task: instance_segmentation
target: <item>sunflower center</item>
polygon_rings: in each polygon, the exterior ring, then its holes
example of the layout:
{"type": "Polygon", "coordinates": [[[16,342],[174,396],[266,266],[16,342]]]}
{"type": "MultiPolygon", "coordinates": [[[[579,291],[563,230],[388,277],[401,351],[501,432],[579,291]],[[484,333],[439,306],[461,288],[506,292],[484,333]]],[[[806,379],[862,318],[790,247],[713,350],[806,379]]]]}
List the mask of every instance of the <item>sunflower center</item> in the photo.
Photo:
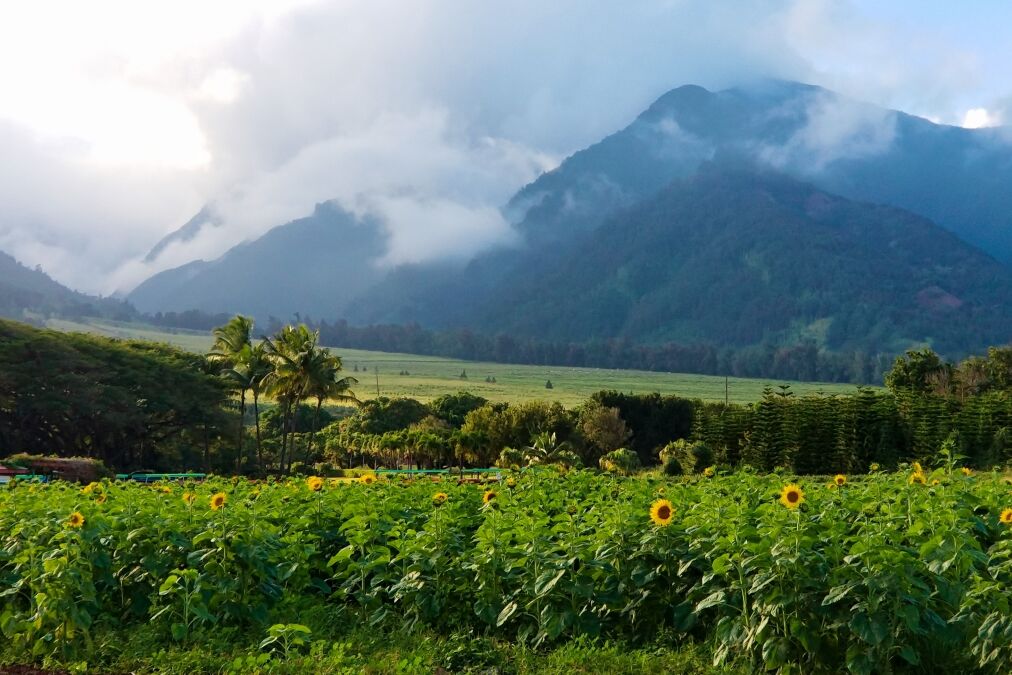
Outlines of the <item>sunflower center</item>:
{"type": "Polygon", "coordinates": [[[663,505],[658,508],[657,514],[659,518],[663,520],[667,520],[671,515],[671,509],[667,505],[663,505]]]}
{"type": "Polygon", "coordinates": [[[787,494],[787,500],[792,503],[798,502],[800,496],[798,492],[794,491],[789,491],[787,494]]]}

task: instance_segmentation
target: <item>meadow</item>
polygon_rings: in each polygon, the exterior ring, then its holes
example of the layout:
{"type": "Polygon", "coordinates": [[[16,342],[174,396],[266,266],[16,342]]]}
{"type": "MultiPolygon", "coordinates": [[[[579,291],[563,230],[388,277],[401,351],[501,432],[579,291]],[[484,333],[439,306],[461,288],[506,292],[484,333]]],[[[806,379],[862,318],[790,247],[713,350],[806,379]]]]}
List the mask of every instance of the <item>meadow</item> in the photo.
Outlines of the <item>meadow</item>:
{"type": "MultiPolygon", "coordinates": [[[[570,408],[579,405],[597,391],[608,390],[636,393],[656,392],[709,401],[725,401],[725,377],[629,370],[517,365],[467,361],[437,357],[348,349],[331,345],[332,350],[343,359],[346,374],[361,380],[354,390],[359,399],[404,396],[427,402],[445,394],[466,390],[492,401],[519,402],[534,400],[554,400],[570,408]],[[550,390],[545,387],[549,380],[553,385],[550,390]]],[[[171,331],[143,325],[102,321],[82,323],[54,319],[48,322],[48,327],[65,331],[90,332],[112,337],[168,343],[193,352],[206,353],[213,345],[210,333],[181,330],[171,331]]],[[[796,394],[832,393],[847,394],[856,392],[857,386],[835,383],[793,382],[727,377],[727,401],[734,403],[749,403],[760,399],[766,386],[776,387],[789,384],[796,394]]]]}
{"type": "Polygon", "coordinates": [[[576,658],[583,672],[600,672],[611,652],[616,673],[641,667],[784,672],[1005,672],[1012,661],[1012,489],[1006,476],[945,467],[933,470],[916,465],[893,473],[819,478],[712,471],[677,479],[648,473],[630,477],[548,467],[501,475],[478,485],[442,479],[388,479],[367,474],[352,483],[312,477],[261,482],[218,478],[199,484],[22,484],[0,491],[0,627],[5,637],[0,663],[21,659],[101,670],[183,672],[355,672],[365,658],[373,672],[427,672],[489,667],[502,658],[500,672],[553,671],[552,659],[576,658]]]}

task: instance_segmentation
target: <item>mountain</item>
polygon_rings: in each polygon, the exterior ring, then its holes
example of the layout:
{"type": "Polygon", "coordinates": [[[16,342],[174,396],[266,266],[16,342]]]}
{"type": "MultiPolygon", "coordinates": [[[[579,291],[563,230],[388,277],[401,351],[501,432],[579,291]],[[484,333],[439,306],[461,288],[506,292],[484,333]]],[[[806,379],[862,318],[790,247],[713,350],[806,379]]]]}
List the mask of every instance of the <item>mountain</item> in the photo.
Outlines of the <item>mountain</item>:
{"type": "Polygon", "coordinates": [[[28,268],[6,253],[0,251],[0,316],[31,322],[38,319],[50,317],[75,318],[84,317],[101,317],[119,319],[130,319],[135,313],[130,306],[118,300],[88,295],[74,291],[56,282],[41,270],[28,268]]]}
{"type": "Polygon", "coordinates": [[[726,345],[789,344],[807,338],[828,349],[894,353],[916,344],[930,344],[946,353],[964,352],[1007,341],[1012,333],[1012,270],[924,218],[894,207],[859,202],[834,195],[780,173],[736,164],[708,164],[691,177],[676,180],[649,199],[609,217],[599,227],[573,237],[567,245],[553,250],[550,260],[523,257],[509,276],[468,309],[466,325],[506,334],[558,341],[588,341],[618,337],[645,343],[676,342],[726,345]]]}
{"type": "Polygon", "coordinates": [[[174,243],[184,243],[193,239],[206,227],[219,227],[223,222],[210,205],[205,205],[202,209],[183,225],[166,236],[156,243],[144,258],[144,262],[150,263],[157,259],[164,250],[174,243]]]}
{"type": "Polygon", "coordinates": [[[675,179],[692,174],[703,162],[716,158],[735,157],[766,165],[845,197],[901,207],[931,219],[1003,262],[1012,262],[1012,129],[968,129],[937,124],[924,119],[849,99],[821,87],[781,81],[765,81],[754,85],[714,92],[689,84],[664,94],[626,128],[577,153],[518,192],[507,207],[529,238],[535,242],[567,236],[572,230],[595,226],[609,213],[639,201],[675,179]]]}
{"type": "Polygon", "coordinates": [[[276,228],[257,241],[238,246],[217,261],[198,261],[153,277],[128,296],[143,310],[237,311],[288,318],[294,312],[358,324],[415,322],[427,328],[503,332],[556,340],[627,338],[633,342],[696,341],[725,346],[814,342],[823,348],[893,352],[925,342],[956,355],[1008,340],[1009,274],[1012,256],[1012,135],[1008,129],[961,129],[856,101],[818,87],[791,82],[768,81],[715,92],[690,84],[664,94],[626,127],[573,155],[517,192],[503,209],[522,237],[520,246],[488,250],[464,265],[432,261],[381,272],[375,263],[385,254],[385,239],[377,223],[360,222],[331,203],[309,218],[276,228]]]}
{"type": "Polygon", "coordinates": [[[275,228],[256,240],[238,245],[215,261],[196,261],[155,275],[129,293],[128,300],[143,312],[200,310],[207,312],[241,312],[263,318],[274,316],[286,319],[296,313],[321,317],[340,316],[348,301],[378,281],[382,273],[374,263],[386,251],[386,235],[379,223],[369,219],[362,220],[330,202],[317,205],[312,215],[275,228]]]}

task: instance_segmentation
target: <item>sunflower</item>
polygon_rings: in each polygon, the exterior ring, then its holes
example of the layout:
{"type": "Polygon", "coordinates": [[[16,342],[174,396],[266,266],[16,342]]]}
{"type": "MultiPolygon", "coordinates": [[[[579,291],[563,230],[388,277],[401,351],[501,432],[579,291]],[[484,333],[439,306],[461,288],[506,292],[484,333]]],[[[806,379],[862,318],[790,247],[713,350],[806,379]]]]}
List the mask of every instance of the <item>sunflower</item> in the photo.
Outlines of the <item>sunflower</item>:
{"type": "Polygon", "coordinates": [[[933,479],[931,483],[932,486],[936,486],[940,485],[940,480],[936,479],[933,479]]]}
{"type": "Polygon", "coordinates": [[[192,506],[196,499],[196,495],[190,492],[186,492],[182,495],[182,499],[187,506],[192,506]]]}
{"type": "Polygon", "coordinates": [[[169,486],[162,486],[161,485],[160,490],[163,494],[171,494],[172,490],[169,486]]]}
{"type": "Polygon", "coordinates": [[[926,485],[926,480],[925,475],[921,471],[916,471],[910,475],[909,480],[909,484],[917,484],[926,485]]]}
{"type": "Polygon", "coordinates": [[[920,463],[916,461],[914,461],[911,465],[911,467],[914,473],[923,473],[923,471],[922,467],[920,463]]]}
{"type": "Polygon", "coordinates": [[[667,526],[672,522],[674,513],[672,503],[666,499],[658,499],[652,503],[650,510],[650,518],[655,525],[660,526],[667,526]]]}
{"type": "Polygon", "coordinates": [[[101,484],[96,482],[91,482],[87,485],[81,489],[81,493],[86,495],[95,492],[101,493],[103,489],[101,484]]]}
{"type": "Polygon", "coordinates": [[[96,503],[100,504],[104,504],[107,500],[107,495],[103,494],[100,494],[96,499],[96,503]]]}
{"type": "Polygon", "coordinates": [[[439,505],[445,503],[448,499],[448,495],[443,492],[439,492],[432,496],[432,500],[435,505],[439,505]]]}
{"type": "Polygon", "coordinates": [[[324,482],[322,478],[315,476],[311,476],[307,481],[307,486],[309,490],[315,492],[320,491],[323,487],[324,482]]]}
{"type": "Polygon", "coordinates": [[[779,501],[785,506],[791,509],[798,508],[805,500],[803,490],[796,484],[788,484],[782,489],[779,501]]]}
{"type": "Polygon", "coordinates": [[[85,519],[83,515],[79,512],[75,512],[70,515],[66,522],[67,527],[74,528],[80,528],[85,524],[85,519]]]}
{"type": "Polygon", "coordinates": [[[224,492],[220,492],[213,495],[210,500],[210,508],[213,510],[217,510],[222,509],[225,505],[227,498],[224,492]]]}
{"type": "Polygon", "coordinates": [[[847,481],[847,477],[842,474],[838,474],[834,476],[833,483],[834,481],[835,485],[840,486],[844,485],[847,481]]]}
{"type": "Polygon", "coordinates": [[[1008,525],[1012,525],[1012,508],[1006,508],[1000,513],[999,521],[1003,524],[1008,525]]]}
{"type": "Polygon", "coordinates": [[[486,504],[492,503],[497,497],[497,493],[493,490],[486,490],[483,495],[483,503],[486,504]]]}
{"type": "Polygon", "coordinates": [[[969,467],[961,467],[961,470],[962,475],[967,476],[972,476],[973,472],[969,467]]]}
{"type": "Polygon", "coordinates": [[[511,477],[509,477],[506,482],[507,486],[511,488],[515,487],[516,486],[516,482],[515,478],[511,477]]]}
{"type": "Polygon", "coordinates": [[[709,466],[704,469],[703,475],[708,478],[712,478],[715,474],[715,467],[709,466]]]}
{"type": "Polygon", "coordinates": [[[876,472],[880,470],[880,466],[876,461],[869,466],[869,470],[872,472],[876,472]]]}
{"type": "Polygon", "coordinates": [[[371,484],[376,481],[376,477],[372,474],[366,474],[359,477],[359,482],[365,484],[371,484]]]}

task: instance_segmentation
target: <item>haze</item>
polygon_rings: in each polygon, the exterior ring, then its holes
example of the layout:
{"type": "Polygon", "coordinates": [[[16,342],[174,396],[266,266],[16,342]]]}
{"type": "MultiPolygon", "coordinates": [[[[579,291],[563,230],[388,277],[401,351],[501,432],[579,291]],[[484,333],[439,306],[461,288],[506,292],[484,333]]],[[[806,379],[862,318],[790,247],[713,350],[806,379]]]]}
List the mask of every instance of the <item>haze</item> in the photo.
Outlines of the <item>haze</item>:
{"type": "Polygon", "coordinates": [[[0,17],[0,248],[77,289],[102,294],[128,290],[154,272],[198,258],[208,259],[276,225],[311,212],[315,203],[335,199],[351,210],[380,217],[393,235],[384,264],[471,253],[514,234],[498,210],[516,190],[572,152],[620,127],[663,92],[686,82],[720,88],[767,76],[820,84],[856,98],[951,124],[977,127],[1003,124],[1012,95],[1005,65],[1012,60],[1012,49],[992,27],[1010,24],[1012,8],[1003,3],[982,3],[954,18],[946,2],[707,2],[588,3],[575,0],[492,4],[463,2],[157,1],[141,3],[116,0],[85,3],[58,1],[4,4],[0,17]],[[170,246],[151,263],[142,260],[153,245],[210,203],[222,222],[186,244],[170,246]]]}

